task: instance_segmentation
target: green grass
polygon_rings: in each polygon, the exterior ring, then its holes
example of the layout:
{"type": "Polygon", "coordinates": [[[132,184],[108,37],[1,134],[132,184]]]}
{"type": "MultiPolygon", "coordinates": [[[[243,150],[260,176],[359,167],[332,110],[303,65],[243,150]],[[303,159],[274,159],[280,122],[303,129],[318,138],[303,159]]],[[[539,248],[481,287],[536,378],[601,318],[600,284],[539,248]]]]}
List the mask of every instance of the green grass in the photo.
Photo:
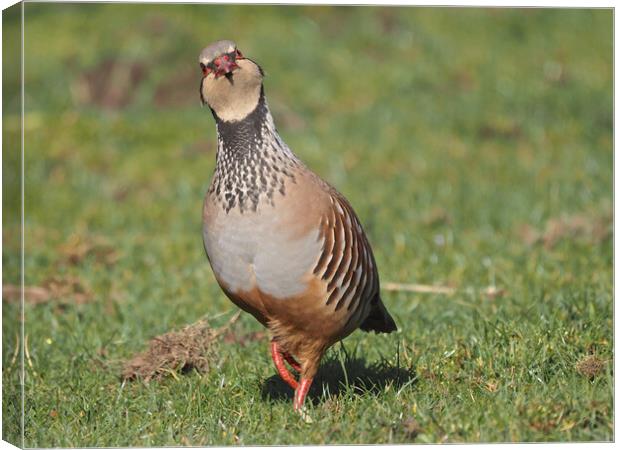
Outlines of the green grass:
{"type": "MultiPolygon", "coordinates": [[[[609,232],[612,195],[612,10],[369,8],[278,7],[26,3],[25,280],[27,286],[44,286],[50,278],[76,280],[91,297],[81,304],[69,290],[56,301],[25,305],[27,349],[25,386],[25,443],[28,447],[277,444],[613,440],[612,238],[609,232]],[[383,292],[383,298],[400,331],[383,337],[357,332],[328,352],[311,396],[312,425],[303,424],[292,410],[291,394],[275,376],[265,337],[240,344],[219,341],[209,374],[191,373],[148,384],[119,382],[119,362],[144,348],[149,338],[208,316],[215,327],[224,324],[236,310],[216,286],[201,243],[201,205],[214,165],[215,127],[208,109],[199,107],[197,54],[208,42],[221,38],[234,38],[243,52],[264,66],[266,91],[277,125],[288,144],[307,164],[346,195],[357,211],[372,242],[382,281],[451,285],[460,288],[454,296],[383,292]],[[84,74],[105,76],[105,60],[121,64],[114,83],[101,82],[109,108],[89,98],[84,74]],[[554,221],[570,218],[582,225],[562,225],[557,243],[525,243],[522,227],[543,231],[554,221]],[[78,239],[87,245],[105,240],[115,257],[95,251],[71,263],[66,252],[78,239]],[[603,360],[603,370],[589,379],[575,365],[590,354],[603,360]],[[131,63],[144,72],[130,89],[122,79],[131,63]],[[505,291],[492,299],[481,291],[491,284],[505,291]]],[[[16,188],[19,134],[19,96],[4,114],[4,284],[19,283],[19,233],[16,188]]],[[[5,301],[3,305],[3,438],[20,443],[19,359],[11,365],[19,325],[17,304],[5,301]]],[[[261,326],[245,314],[232,328],[239,337],[259,330],[261,326]]],[[[19,21],[7,22],[4,33],[18,32],[19,21]]],[[[19,87],[17,78],[4,79],[5,89],[19,87]]]]}

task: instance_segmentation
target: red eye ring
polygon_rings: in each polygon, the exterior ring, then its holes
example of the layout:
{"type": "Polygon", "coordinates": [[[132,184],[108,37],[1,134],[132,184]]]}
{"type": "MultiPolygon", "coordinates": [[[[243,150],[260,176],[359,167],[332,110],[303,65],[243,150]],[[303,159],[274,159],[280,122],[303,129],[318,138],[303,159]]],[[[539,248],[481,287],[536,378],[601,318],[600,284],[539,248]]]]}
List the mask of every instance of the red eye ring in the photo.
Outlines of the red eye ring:
{"type": "Polygon", "coordinates": [[[212,70],[209,66],[207,66],[205,65],[201,63],[200,65],[204,76],[206,76],[213,71],[212,70]]]}

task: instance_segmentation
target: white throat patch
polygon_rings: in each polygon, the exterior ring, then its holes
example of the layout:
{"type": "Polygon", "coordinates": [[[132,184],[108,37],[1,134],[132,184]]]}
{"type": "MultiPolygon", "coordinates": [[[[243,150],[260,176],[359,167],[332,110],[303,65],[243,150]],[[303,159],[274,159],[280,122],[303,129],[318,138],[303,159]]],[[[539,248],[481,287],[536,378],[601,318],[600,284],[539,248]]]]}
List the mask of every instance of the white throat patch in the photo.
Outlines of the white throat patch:
{"type": "Polygon", "coordinates": [[[262,83],[262,76],[257,65],[246,59],[242,59],[237,62],[239,68],[233,72],[232,81],[223,76],[216,79],[214,74],[210,74],[203,80],[202,87],[202,93],[204,98],[220,119],[227,122],[234,121],[238,121],[242,119],[255,109],[259,101],[262,83]]]}

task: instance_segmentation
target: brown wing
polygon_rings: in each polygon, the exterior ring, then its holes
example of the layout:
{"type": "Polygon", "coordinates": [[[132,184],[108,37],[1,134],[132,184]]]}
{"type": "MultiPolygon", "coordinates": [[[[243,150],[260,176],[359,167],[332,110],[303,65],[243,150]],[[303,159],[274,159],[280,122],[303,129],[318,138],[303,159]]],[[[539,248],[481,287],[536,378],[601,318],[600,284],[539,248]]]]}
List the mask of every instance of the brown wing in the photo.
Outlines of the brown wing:
{"type": "Polygon", "coordinates": [[[327,294],[326,305],[338,311],[346,307],[347,324],[355,324],[354,329],[365,319],[369,312],[374,298],[378,298],[379,288],[379,278],[373,254],[358,218],[346,199],[334,190],[330,194],[331,206],[326,214],[322,217],[320,237],[323,241],[322,253],[313,271],[314,275],[322,279],[327,285],[327,294]]]}

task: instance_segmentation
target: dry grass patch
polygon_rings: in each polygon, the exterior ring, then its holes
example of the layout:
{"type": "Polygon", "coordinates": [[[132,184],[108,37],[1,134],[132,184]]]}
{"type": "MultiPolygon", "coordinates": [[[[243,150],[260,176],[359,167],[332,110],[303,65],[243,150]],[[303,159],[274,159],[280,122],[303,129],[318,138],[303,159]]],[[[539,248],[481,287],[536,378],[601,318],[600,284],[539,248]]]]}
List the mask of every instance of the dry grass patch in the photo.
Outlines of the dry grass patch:
{"type": "Polygon", "coordinates": [[[114,265],[120,257],[119,253],[107,239],[100,236],[84,236],[72,234],[66,242],[58,248],[59,253],[63,256],[64,261],[71,265],[79,265],[88,257],[92,256],[98,262],[108,266],[114,265]]]}
{"type": "MultiPolygon", "coordinates": [[[[92,300],[93,296],[91,291],[79,278],[70,276],[66,277],[52,277],[43,282],[41,286],[23,286],[25,304],[35,305],[48,303],[53,301],[61,305],[76,304],[83,304],[92,300]]],[[[21,299],[21,287],[17,285],[4,285],[2,291],[3,302],[7,302],[18,303],[21,299]]]]}
{"type": "Polygon", "coordinates": [[[122,380],[130,380],[139,379],[147,382],[153,379],[159,380],[166,376],[172,376],[176,378],[176,373],[186,373],[194,369],[201,373],[207,373],[210,368],[210,362],[215,353],[218,339],[222,334],[228,331],[230,326],[239,318],[238,312],[227,324],[220,328],[215,329],[210,326],[206,318],[185,327],[178,331],[171,331],[151,339],[147,350],[137,354],[125,363],[121,373],[122,380]]]}
{"type": "Polygon", "coordinates": [[[546,224],[544,230],[538,230],[534,227],[528,224],[522,225],[517,231],[520,238],[523,243],[529,246],[541,243],[548,250],[554,248],[557,244],[566,239],[581,240],[595,244],[603,242],[612,234],[613,220],[611,212],[587,213],[563,216],[549,219],[546,224]]]}
{"type": "Polygon", "coordinates": [[[604,371],[606,365],[606,361],[594,355],[590,355],[585,357],[578,361],[575,367],[578,373],[583,376],[592,379],[594,378],[604,371]]]}

